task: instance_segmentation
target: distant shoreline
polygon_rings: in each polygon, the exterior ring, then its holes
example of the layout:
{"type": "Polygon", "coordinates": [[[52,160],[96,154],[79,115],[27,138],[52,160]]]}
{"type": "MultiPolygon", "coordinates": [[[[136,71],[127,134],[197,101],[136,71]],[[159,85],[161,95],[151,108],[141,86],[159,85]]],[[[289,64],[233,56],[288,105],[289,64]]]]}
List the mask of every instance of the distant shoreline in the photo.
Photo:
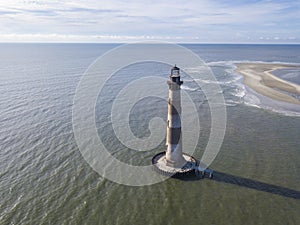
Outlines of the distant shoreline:
{"type": "Polygon", "coordinates": [[[253,63],[236,63],[235,65],[237,66],[236,71],[244,76],[244,84],[248,86],[257,92],[265,96],[272,98],[272,99],[289,103],[296,104],[300,105],[300,101],[292,96],[285,93],[286,92],[293,94],[300,95],[300,85],[284,80],[272,74],[273,71],[280,69],[299,68],[299,66],[287,65],[283,64],[253,63]]]}

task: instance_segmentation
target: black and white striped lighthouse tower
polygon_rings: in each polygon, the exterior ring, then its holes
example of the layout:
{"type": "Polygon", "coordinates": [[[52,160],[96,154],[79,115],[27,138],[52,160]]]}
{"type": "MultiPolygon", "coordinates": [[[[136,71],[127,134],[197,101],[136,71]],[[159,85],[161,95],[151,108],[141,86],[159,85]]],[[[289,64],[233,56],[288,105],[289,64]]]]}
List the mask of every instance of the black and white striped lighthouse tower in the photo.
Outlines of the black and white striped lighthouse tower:
{"type": "Polygon", "coordinates": [[[175,65],[171,70],[170,80],[167,82],[169,86],[168,112],[167,131],[167,139],[166,143],[167,147],[166,154],[166,160],[167,166],[176,167],[182,167],[185,165],[186,161],[183,156],[182,151],[181,125],[181,90],[180,86],[184,83],[180,79],[180,69],[175,65]]]}
{"type": "Polygon", "coordinates": [[[166,151],[156,154],[152,159],[152,163],[156,171],[164,175],[178,177],[194,174],[195,169],[197,168],[198,162],[194,157],[187,154],[183,153],[182,148],[181,118],[181,89],[180,87],[183,83],[180,76],[180,69],[175,65],[171,70],[170,78],[167,82],[169,86],[168,111],[167,130],[166,144],[167,146],[166,151]]]}

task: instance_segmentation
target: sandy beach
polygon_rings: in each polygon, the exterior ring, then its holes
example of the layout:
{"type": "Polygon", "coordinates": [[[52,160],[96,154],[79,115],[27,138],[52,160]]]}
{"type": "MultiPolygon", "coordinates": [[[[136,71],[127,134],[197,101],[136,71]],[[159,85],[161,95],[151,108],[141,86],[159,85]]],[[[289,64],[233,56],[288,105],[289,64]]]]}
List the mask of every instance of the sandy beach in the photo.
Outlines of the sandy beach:
{"type": "Polygon", "coordinates": [[[244,84],[248,86],[257,92],[265,96],[272,98],[272,99],[281,101],[300,105],[300,101],[292,96],[286,93],[287,92],[293,94],[300,95],[300,85],[284,80],[272,74],[273,71],[280,69],[299,68],[299,66],[288,65],[280,64],[254,63],[236,63],[237,68],[236,71],[244,76],[244,84]]]}

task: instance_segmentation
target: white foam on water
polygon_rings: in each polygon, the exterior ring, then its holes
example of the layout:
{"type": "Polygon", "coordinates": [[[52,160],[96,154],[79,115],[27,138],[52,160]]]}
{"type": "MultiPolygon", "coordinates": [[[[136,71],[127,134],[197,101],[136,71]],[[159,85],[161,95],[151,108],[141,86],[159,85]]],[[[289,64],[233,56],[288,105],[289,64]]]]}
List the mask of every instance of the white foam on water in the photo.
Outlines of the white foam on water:
{"type": "Polygon", "coordinates": [[[226,104],[224,105],[229,106],[236,106],[241,103],[238,102],[230,99],[228,99],[224,101],[226,101],[226,104]]]}
{"type": "Polygon", "coordinates": [[[246,105],[258,108],[262,108],[261,106],[261,102],[259,98],[256,96],[252,94],[248,93],[247,92],[247,96],[245,93],[244,100],[244,104],[246,104],[246,105]]]}
{"type": "Polygon", "coordinates": [[[234,64],[241,63],[247,63],[264,64],[278,64],[285,65],[290,66],[288,65],[300,66],[300,63],[285,62],[281,61],[260,61],[242,60],[232,60],[228,61],[216,61],[208,62],[207,65],[210,66],[219,66],[224,67],[224,66],[236,68],[236,65],[234,64]]]}
{"type": "Polygon", "coordinates": [[[197,88],[192,88],[188,86],[184,85],[182,85],[181,88],[183,90],[192,91],[196,91],[199,89],[197,88]]]}

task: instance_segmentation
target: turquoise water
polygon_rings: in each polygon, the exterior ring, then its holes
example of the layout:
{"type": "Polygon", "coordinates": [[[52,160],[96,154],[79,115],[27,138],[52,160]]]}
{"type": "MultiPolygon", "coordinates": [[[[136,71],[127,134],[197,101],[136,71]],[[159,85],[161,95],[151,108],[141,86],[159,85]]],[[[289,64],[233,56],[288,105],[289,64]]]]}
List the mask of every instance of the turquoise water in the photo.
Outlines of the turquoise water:
{"type": "MultiPolygon", "coordinates": [[[[300,208],[300,118],[295,107],[295,111],[279,110],[277,106],[265,106],[249,100],[255,94],[245,88],[239,75],[234,73],[234,62],[246,61],[300,63],[300,46],[282,45],[184,45],[199,55],[212,69],[223,91],[227,110],[227,126],[225,138],[220,153],[210,167],[215,170],[215,179],[191,180],[184,181],[175,179],[170,179],[162,183],[141,187],[133,187],[117,184],[103,178],[91,169],[82,157],[74,139],[72,124],[72,105],[77,86],[85,70],[97,57],[116,46],[105,44],[0,44],[0,63],[0,188],[1,199],[0,210],[0,224],[247,224],[300,224],[299,212],[300,208]]],[[[121,70],[113,79],[109,80],[103,93],[98,99],[96,107],[97,116],[96,122],[99,133],[109,149],[117,158],[125,162],[141,165],[150,164],[153,154],[164,150],[164,141],[151,151],[138,153],[123,146],[116,138],[109,122],[110,110],[114,96],[122,87],[124,80],[129,81],[151,74],[166,78],[169,73],[169,65],[153,63],[140,63],[121,70]],[[124,79],[118,79],[122,74],[124,79]]],[[[149,136],[148,121],[154,117],[162,117],[165,121],[167,110],[165,102],[157,99],[149,100],[136,105],[131,114],[130,124],[132,131],[137,137],[149,136]]],[[[183,75],[184,84],[183,89],[198,98],[201,127],[200,140],[194,156],[200,158],[209,136],[210,126],[210,111],[202,91],[183,75]]],[[[299,71],[283,71],[275,72],[283,78],[298,83],[300,78],[299,71]]]]}

